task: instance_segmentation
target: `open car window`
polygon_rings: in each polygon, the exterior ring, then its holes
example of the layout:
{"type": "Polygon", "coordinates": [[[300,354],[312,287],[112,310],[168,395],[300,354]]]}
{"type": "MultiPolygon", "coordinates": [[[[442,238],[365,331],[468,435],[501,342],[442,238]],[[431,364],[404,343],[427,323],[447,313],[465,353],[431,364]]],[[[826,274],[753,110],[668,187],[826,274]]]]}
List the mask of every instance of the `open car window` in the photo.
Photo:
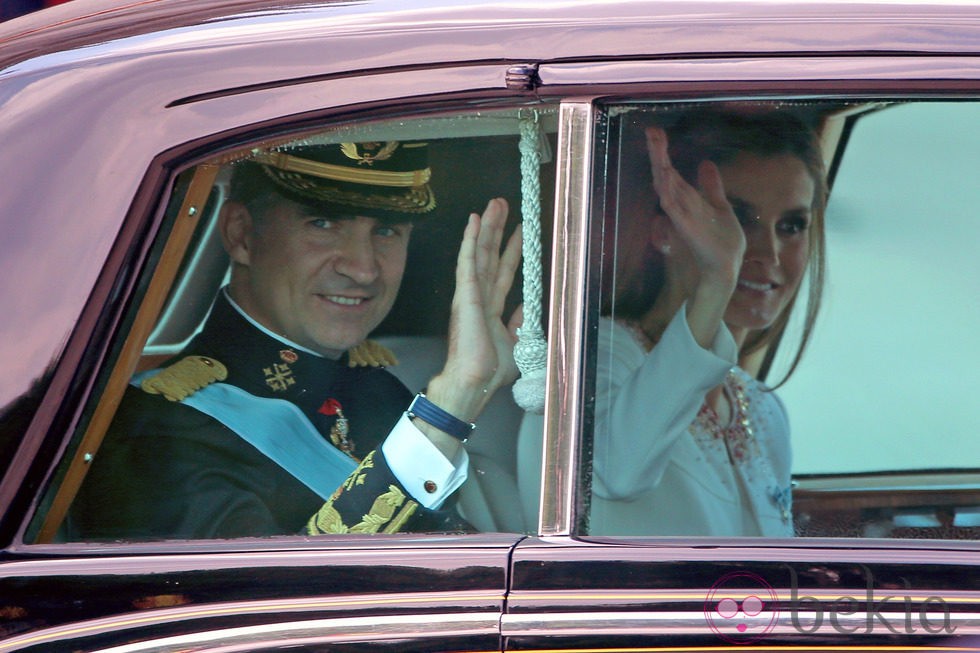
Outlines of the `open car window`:
{"type": "MultiPolygon", "coordinates": [[[[321,127],[225,150],[176,176],[163,224],[114,347],[115,361],[98,382],[102,390],[90,403],[31,528],[28,541],[133,541],[297,535],[357,465],[366,461],[444,362],[457,255],[468,216],[482,212],[491,198],[504,198],[510,208],[504,235],[508,238],[525,215],[548,216],[553,186],[555,111],[505,108],[321,127]],[[327,364],[289,321],[301,321],[304,308],[290,293],[302,290],[337,306],[330,310],[352,314],[391,298],[393,305],[375,310],[376,323],[366,345],[334,353],[327,364]],[[359,248],[342,273],[323,271],[342,264],[307,256],[324,238],[351,239],[361,221],[367,221],[372,253],[359,248]],[[296,209],[302,220],[302,240],[276,229],[264,190],[270,182],[298,207],[320,202],[333,208],[296,209]],[[254,294],[288,307],[274,315],[257,302],[236,302],[228,290],[236,265],[269,272],[249,279],[254,294]],[[327,460],[296,452],[289,442],[295,425],[331,450],[327,460]],[[247,237],[231,236],[220,218],[231,206],[247,209],[247,237]],[[284,412],[268,423],[266,408],[274,403],[284,412]],[[321,486],[337,464],[334,488],[321,486]]],[[[521,413],[506,385],[490,402],[468,440],[469,479],[442,511],[455,513],[448,521],[438,511],[415,530],[529,531],[516,500],[516,435],[521,413]]],[[[388,504],[387,494],[366,509],[363,519],[336,532],[395,532],[407,511],[388,504]]],[[[520,302],[522,281],[520,270],[504,306],[505,320],[520,302]]],[[[311,317],[312,329],[334,329],[311,317]]]]}
{"type": "Polygon", "coordinates": [[[585,455],[591,487],[583,493],[589,533],[599,535],[740,536],[820,536],[975,539],[980,532],[980,453],[972,407],[980,355],[977,292],[980,189],[976,183],[980,109],[974,101],[847,100],[615,104],[602,107],[596,178],[602,179],[594,251],[599,289],[586,357],[589,381],[594,382],[593,439],[585,455]],[[719,288],[725,248],[745,247],[723,302],[704,299],[719,288]]]}

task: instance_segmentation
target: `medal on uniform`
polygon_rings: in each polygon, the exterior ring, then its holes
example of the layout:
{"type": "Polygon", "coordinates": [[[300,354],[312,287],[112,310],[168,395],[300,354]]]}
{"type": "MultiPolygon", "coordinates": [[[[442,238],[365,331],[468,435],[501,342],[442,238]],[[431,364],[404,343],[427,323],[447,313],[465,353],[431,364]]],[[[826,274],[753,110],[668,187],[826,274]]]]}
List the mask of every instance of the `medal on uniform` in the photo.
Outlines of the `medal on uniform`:
{"type": "Polygon", "coordinates": [[[265,376],[265,381],[268,387],[275,392],[283,392],[296,383],[293,373],[289,365],[298,361],[298,354],[291,349],[285,349],[279,351],[279,357],[282,363],[275,363],[269,367],[263,368],[263,372],[265,376]]]}
{"type": "Polygon", "coordinates": [[[354,442],[349,436],[349,421],[344,414],[340,402],[332,398],[328,398],[321,406],[318,410],[319,413],[329,416],[336,416],[336,420],[332,427],[329,435],[332,443],[342,451],[352,456],[355,446],[354,442]]]}

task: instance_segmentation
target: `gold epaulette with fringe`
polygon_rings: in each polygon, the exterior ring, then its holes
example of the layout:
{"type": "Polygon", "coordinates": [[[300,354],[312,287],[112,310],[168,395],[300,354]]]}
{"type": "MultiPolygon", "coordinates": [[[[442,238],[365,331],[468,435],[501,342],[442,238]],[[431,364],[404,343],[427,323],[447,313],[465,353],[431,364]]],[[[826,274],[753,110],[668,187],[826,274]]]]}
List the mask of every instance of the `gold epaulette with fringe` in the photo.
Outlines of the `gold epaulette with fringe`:
{"type": "Polygon", "coordinates": [[[227,369],[223,364],[213,358],[195,355],[186,357],[179,361],[163,369],[158,373],[141,381],[141,389],[150,394],[161,394],[169,401],[181,401],[202,388],[216,381],[224,381],[227,377],[227,369]]]}
{"type": "Polygon", "coordinates": [[[398,364],[398,360],[394,353],[386,347],[374,341],[366,340],[348,351],[349,357],[348,367],[389,367],[398,364]]]}

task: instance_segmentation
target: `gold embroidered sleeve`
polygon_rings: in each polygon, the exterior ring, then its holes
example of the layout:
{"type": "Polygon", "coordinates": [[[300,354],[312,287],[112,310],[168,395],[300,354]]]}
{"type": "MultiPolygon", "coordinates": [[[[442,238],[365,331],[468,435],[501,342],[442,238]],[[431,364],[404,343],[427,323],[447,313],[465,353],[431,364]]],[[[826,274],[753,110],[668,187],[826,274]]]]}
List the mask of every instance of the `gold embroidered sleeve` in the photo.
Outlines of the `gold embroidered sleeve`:
{"type": "MultiPolygon", "coordinates": [[[[392,533],[399,532],[418,507],[417,502],[409,499],[401,489],[392,483],[385,483],[381,492],[374,489],[375,485],[370,482],[371,471],[376,471],[374,463],[374,452],[371,452],[338,490],[308,522],[306,530],[308,535],[354,533],[392,533]]],[[[380,473],[380,481],[385,476],[380,473]]]]}

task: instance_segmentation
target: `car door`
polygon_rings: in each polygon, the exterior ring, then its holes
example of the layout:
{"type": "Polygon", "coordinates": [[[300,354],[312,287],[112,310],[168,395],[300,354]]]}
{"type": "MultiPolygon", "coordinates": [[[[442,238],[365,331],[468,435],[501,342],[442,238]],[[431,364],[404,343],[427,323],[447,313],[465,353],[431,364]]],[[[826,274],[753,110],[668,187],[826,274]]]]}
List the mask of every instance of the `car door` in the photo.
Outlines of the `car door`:
{"type": "MultiPolygon", "coordinates": [[[[522,84],[509,89],[506,63],[417,66],[350,73],[366,64],[320,56],[325,48],[369,58],[371,50],[399,51],[345,31],[343,21],[362,21],[369,33],[386,34],[374,12],[360,18],[342,3],[315,11],[284,11],[184,24],[180,11],[157,16],[159,29],[144,27],[128,6],[122,9],[131,20],[106,40],[94,29],[90,46],[7,69],[4,169],[11,183],[4,192],[5,266],[27,265],[30,258],[49,262],[43,272],[34,266],[4,320],[30,356],[13,355],[18,371],[4,390],[4,444],[10,443],[10,463],[3,480],[3,551],[0,568],[0,651],[127,650],[498,650],[510,549],[524,535],[522,517],[498,499],[514,492],[513,448],[494,438],[516,437],[517,407],[505,395],[469,441],[474,489],[460,497],[460,513],[483,533],[353,534],[312,538],[295,532],[222,539],[141,535],[135,530],[105,538],[77,532],[76,500],[93,462],[108,451],[105,437],[134,373],[164,365],[196,334],[227,278],[229,261],[214,226],[234,168],[259,153],[315,139],[328,143],[426,141],[432,152],[434,219],[414,232],[401,301],[374,336],[403,361],[396,372],[410,389],[419,391],[442,365],[457,249],[467,217],[498,195],[520,205],[522,124],[537,156],[534,172],[547,213],[555,109],[529,95],[522,84]],[[48,139],[24,127],[46,123],[48,139]],[[38,85],[53,89],[48,95],[21,91],[38,85]]],[[[289,362],[284,358],[275,369],[285,379],[289,362]]],[[[98,508],[108,514],[120,508],[107,501],[98,508]]],[[[72,38],[86,40],[76,22],[72,38]]]]}
{"type": "MultiPolygon", "coordinates": [[[[973,56],[929,61],[913,56],[866,57],[843,56],[659,61],[596,65],[549,66],[539,69],[543,89],[601,80],[604,93],[562,103],[558,150],[575,153],[559,170],[559,203],[549,331],[551,351],[548,402],[543,415],[526,418],[519,446],[521,479],[535,489],[524,492],[526,510],[539,510],[539,535],[518,544],[503,629],[507,650],[830,650],[840,646],[864,650],[977,647],[977,559],[978,453],[971,406],[977,359],[976,183],[977,61],[973,56]],[[793,429],[792,537],[703,535],[684,526],[658,531],[656,511],[682,514],[700,509],[681,491],[622,498],[631,521],[596,521],[596,450],[601,398],[611,394],[601,356],[610,356],[603,319],[617,319],[610,301],[626,303],[615,276],[637,237],[627,227],[651,202],[627,175],[628,156],[647,158],[641,130],[632,151],[625,148],[631,124],[660,126],[703,111],[790,112],[819,131],[830,191],[827,209],[823,313],[816,321],[805,357],[794,359],[807,323],[801,299],[784,336],[741,362],[783,396],[793,429]]],[[[658,434],[639,429],[621,464],[644,455],[658,434]]],[[[692,458],[677,461],[677,474],[692,484],[704,483],[695,448],[692,458]]],[[[671,411],[654,393],[638,411],[656,424],[655,410],[671,411]]],[[[718,514],[738,508],[723,492],[707,501],[718,514]]]]}

